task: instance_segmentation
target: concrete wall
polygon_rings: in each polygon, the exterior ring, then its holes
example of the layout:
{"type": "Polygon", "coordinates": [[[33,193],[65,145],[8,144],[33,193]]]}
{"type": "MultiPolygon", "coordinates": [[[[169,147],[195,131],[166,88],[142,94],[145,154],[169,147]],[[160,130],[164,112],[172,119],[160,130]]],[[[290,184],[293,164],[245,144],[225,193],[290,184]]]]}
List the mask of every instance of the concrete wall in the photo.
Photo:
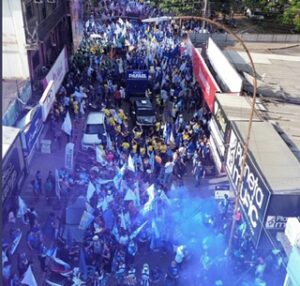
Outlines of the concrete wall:
{"type": "MultiPolygon", "coordinates": [[[[246,33],[242,34],[238,34],[238,35],[243,41],[248,42],[259,42],[263,43],[267,42],[278,43],[293,43],[297,44],[300,43],[300,34],[253,34],[246,33]]],[[[226,33],[200,34],[202,33],[190,33],[190,38],[193,43],[200,44],[207,41],[210,36],[218,45],[227,44],[234,44],[237,40],[232,36],[226,33]]]]}
{"type": "Polygon", "coordinates": [[[29,70],[27,52],[25,47],[26,45],[24,25],[23,17],[22,12],[21,0],[2,0],[2,18],[3,24],[2,47],[2,65],[3,79],[9,79],[16,78],[25,79],[29,78],[29,70]]]}

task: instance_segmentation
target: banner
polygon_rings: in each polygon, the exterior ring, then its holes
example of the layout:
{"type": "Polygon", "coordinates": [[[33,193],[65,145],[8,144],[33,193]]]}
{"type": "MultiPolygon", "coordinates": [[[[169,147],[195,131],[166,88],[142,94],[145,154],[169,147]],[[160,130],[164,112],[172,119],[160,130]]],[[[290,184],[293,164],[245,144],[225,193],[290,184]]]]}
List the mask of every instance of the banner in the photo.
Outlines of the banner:
{"type": "Polygon", "coordinates": [[[72,172],[73,171],[74,159],[74,143],[69,142],[69,143],[66,144],[65,151],[65,167],[68,171],[72,172]]]}
{"type": "Polygon", "coordinates": [[[240,181],[241,181],[240,204],[242,210],[244,214],[255,245],[257,248],[263,226],[270,196],[269,188],[267,184],[264,180],[258,168],[251,158],[250,154],[248,155],[246,164],[244,170],[243,178],[240,178],[241,167],[244,149],[242,144],[232,129],[231,131],[230,140],[226,162],[226,167],[228,175],[236,193],[240,181]]]}
{"type": "Polygon", "coordinates": [[[126,90],[127,94],[144,94],[146,90],[148,87],[148,71],[146,70],[129,70],[127,73],[127,81],[126,86],[127,86],[126,90]]]}
{"type": "Polygon", "coordinates": [[[45,122],[50,111],[53,105],[55,100],[54,82],[52,79],[47,85],[46,89],[45,89],[39,102],[42,107],[42,117],[44,122],[45,122]]]}
{"type": "Polygon", "coordinates": [[[194,46],[192,49],[192,54],[193,70],[195,79],[197,80],[199,84],[204,98],[211,112],[213,112],[215,97],[216,91],[220,90],[218,86],[208,68],[206,65],[204,60],[200,54],[200,53],[194,46]]]}
{"type": "Polygon", "coordinates": [[[43,115],[42,108],[41,106],[37,106],[35,111],[33,111],[34,113],[29,125],[29,127],[25,128],[23,132],[23,136],[24,140],[22,141],[24,146],[24,156],[28,156],[31,152],[35,143],[36,143],[38,137],[43,126],[43,115]]]}
{"type": "Polygon", "coordinates": [[[45,88],[52,80],[54,82],[53,87],[53,92],[55,96],[57,93],[63,81],[65,75],[68,71],[68,60],[67,49],[65,46],[62,51],[60,53],[54,64],[49,72],[45,78],[43,83],[45,88]]]}

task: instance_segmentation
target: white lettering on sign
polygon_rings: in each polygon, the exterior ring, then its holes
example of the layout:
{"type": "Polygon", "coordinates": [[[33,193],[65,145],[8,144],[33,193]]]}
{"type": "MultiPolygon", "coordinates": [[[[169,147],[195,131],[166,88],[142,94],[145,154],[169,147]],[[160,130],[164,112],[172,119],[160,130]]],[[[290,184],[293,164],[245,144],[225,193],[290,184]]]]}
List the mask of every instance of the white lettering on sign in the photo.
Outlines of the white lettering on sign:
{"type": "Polygon", "coordinates": [[[147,74],[138,72],[139,73],[133,72],[135,73],[129,73],[128,76],[129,79],[143,79],[147,80],[147,74]]]}
{"type": "Polygon", "coordinates": [[[235,134],[231,130],[231,136],[226,163],[227,169],[234,185],[235,189],[237,189],[239,182],[241,181],[240,202],[248,218],[250,225],[250,229],[253,236],[256,229],[259,224],[259,221],[262,221],[264,212],[267,202],[269,193],[264,192],[267,188],[260,177],[258,172],[252,163],[250,163],[250,158],[248,157],[244,170],[242,181],[241,178],[240,179],[241,168],[243,156],[243,146],[238,140],[235,134]]]}

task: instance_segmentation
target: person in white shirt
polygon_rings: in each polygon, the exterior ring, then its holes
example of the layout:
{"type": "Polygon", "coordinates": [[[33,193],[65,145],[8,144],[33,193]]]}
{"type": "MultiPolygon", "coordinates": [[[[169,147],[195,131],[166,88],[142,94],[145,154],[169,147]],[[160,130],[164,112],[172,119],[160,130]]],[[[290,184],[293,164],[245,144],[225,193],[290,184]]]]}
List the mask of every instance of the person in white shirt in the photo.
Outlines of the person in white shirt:
{"type": "Polygon", "coordinates": [[[164,170],[164,174],[163,183],[165,186],[171,183],[173,171],[175,163],[171,160],[169,160],[165,165],[164,170]]]}

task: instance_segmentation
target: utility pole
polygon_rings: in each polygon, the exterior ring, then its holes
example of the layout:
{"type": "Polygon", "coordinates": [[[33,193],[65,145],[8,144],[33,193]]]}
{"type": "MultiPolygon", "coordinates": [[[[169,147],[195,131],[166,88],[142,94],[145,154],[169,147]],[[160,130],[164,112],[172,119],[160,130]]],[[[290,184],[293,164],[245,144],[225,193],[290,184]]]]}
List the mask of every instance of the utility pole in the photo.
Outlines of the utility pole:
{"type": "MultiPolygon", "coordinates": [[[[204,0],[204,2],[202,17],[206,18],[204,17],[206,17],[208,2],[208,0],[204,0]]],[[[206,21],[204,20],[202,20],[202,26],[201,31],[203,32],[205,28],[206,24],[206,21]]]]}

